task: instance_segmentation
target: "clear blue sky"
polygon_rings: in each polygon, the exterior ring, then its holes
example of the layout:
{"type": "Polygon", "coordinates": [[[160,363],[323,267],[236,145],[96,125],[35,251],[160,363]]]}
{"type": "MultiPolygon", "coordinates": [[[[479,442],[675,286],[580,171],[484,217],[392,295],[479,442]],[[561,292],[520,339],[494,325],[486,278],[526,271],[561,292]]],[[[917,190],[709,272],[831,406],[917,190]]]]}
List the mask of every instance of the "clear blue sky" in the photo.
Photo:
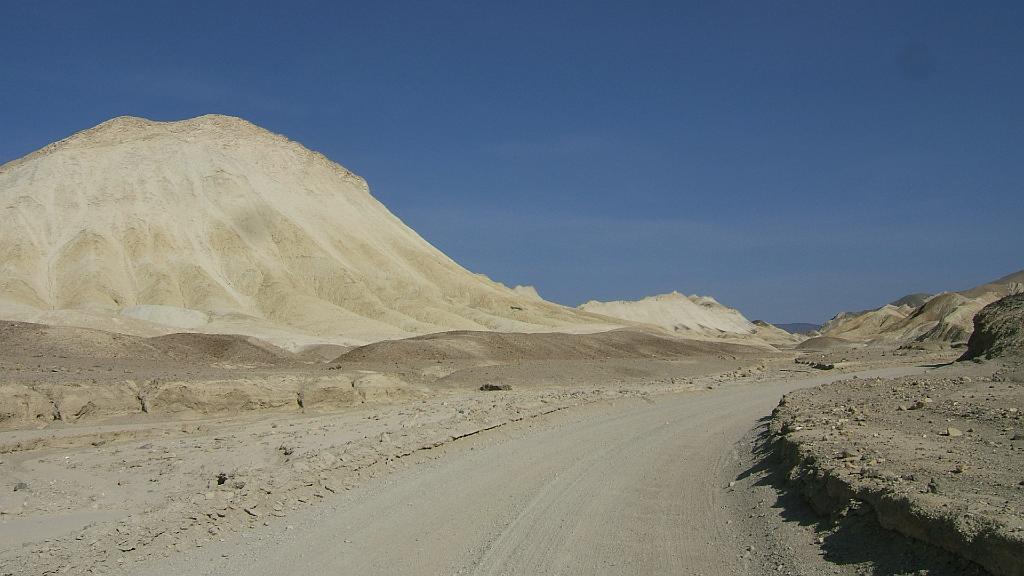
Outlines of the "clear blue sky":
{"type": "Polygon", "coordinates": [[[752,317],[776,321],[822,321],[840,310],[874,307],[909,292],[966,288],[1024,267],[1024,2],[874,2],[279,2],[7,2],[0,25],[0,163],[114,116],[127,114],[167,120],[214,112],[240,116],[304,143],[367,178],[375,195],[422,235],[465,266],[509,284],[530,282],[547,298],[573,305],[589,299],[633,298],[673,290],[710,294],[752,317]]]}

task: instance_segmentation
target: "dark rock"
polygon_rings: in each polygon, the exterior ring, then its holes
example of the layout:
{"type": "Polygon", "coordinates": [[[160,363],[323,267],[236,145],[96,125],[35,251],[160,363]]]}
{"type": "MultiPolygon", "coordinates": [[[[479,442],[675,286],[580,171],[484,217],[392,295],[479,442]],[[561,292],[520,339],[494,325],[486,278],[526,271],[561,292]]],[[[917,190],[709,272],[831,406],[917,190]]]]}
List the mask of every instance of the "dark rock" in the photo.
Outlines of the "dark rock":
{"type": "Polygon", "coordinates": [[[999,357],[1024,355],[1024,293],[1007,296],[984,307],[974,318],[974,330],[968,342],[967,351],[960,357],[961,361],[982,358],[990,359],[999,357]]]}

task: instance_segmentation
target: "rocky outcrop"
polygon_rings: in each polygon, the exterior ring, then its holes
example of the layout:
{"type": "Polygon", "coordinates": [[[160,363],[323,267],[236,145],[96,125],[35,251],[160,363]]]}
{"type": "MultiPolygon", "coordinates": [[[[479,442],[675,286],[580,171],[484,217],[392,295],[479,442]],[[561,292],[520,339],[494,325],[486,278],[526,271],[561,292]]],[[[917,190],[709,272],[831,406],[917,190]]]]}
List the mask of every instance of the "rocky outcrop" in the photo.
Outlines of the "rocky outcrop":
{"type": "Polygon", "coordinates": [[[980,358],[990,359],[1005,356],[1024,356],[1024,292],[1005,297],[983,308],[974,318],[974,330],[968,342],[968,349],[960,360],[980,358]]]}
{"type": "Polygon", "coordinates": [[[871,511],[883,527],[940,548],[971,561],[1000,576],[1024,576],[1024,534],[1019,530],[1020,510],[1024,502],[1020,489],[1022,469],[1018,451],[1024,438],[1011,431],[1021,423],[1020,406],[1024,396],[1019,385],[993,387],[991,380],[974,381],[964,377],[911,377],[892,380],[850,380],[789,393],[774,411],[770,425],[774,452],[782,459],[790,484],[821,514],[841,516],[852,510],[871,511]]]}

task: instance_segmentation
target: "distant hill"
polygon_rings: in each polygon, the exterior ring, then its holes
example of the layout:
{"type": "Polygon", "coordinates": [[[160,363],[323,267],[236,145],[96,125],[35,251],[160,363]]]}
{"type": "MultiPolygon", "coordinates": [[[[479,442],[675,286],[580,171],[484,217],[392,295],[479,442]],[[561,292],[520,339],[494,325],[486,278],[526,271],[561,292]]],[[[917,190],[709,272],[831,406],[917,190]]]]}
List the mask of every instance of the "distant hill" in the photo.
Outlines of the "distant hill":
{"type": "Polygon", "coordinates": [[[967,341],[974,329],[973,318],[978,312],[987,305],[1008,295],[1024,292],[1024,270],[973,288],[958,292],[945,292],[934,296],[922,293],[905,296],[878,309],[852,313],[845,312],[838,314],[821,328],[821,333],[826,336],[862,342],[874,342],[888,344],[902,344],[928,341],[954,343],[962,343],[967,341]]]}
{"type": "Polygon", "coordinates": [[[784,323],[782,324],[775,324],[775,326],[792,334],[808,334],[817,331],[821,328],[821,324],[803,323],[784,323]]]}
{"type": "Polygon", "coordinates": [[[935,295],[928,293],[914,293],[902,297],[890,303],[893,306],[899,307],[904,306],[910,306],[914,308],[917,308],[923,305],[935,295]]]}
{"type": "Polygon", "coordinates": [[[737,310],[721,304],[709,296],[686,295],[676,292],[646,297],[636,301],[590,301],[579,306],[579,310],[608,317],[657,326],[677,335],[690,337],[737,338],[753,341],[761,341],[772,346],[797,344],[801,339],[766,324],[760,325],[751,322],[737,310]]]}

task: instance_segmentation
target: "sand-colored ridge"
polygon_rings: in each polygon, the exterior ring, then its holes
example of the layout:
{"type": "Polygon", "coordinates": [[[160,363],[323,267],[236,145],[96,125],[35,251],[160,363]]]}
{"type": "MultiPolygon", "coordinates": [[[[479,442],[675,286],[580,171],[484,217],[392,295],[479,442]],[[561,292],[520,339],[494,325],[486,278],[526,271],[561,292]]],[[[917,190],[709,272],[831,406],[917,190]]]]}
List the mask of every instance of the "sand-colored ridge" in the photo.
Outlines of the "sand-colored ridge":
{"type": "Polygon", "coordinates": [[[577,309],[617,318],[659,326],[673,332],[688,332],[707,335],[753,335],[756,331],[755,326],[736,310],[722,305],[709,296],[688,296],[674,291],[669,293],[651,296],[635,301],[611,301],[605,302],[592,300],[580,305],[577,309]]]}
{"type": "Polygon", "coordinates": [[[682,339],[634,328],[623,328],[594,334],[538,333],[506,333],[475,331],[458,331],[439,333],[398,340],[376,342],[348,351],[335,360],[334,365],[358,363],[384,363],[391,362],[409,364],[457,361],[500,363],[546,360],[597,360],[631,358],[662,359],[683,358],[695,356],[713,356],[717,354],[764,355],[764,350],[758,347],[735,344],[682,339]]]}
{"type": "Polygon", "coordinates": [[[0,231],[0,317],[13,320],[80,325],[120,332],[122,323],[150,335],[180,331],[236,333],[259,337],[293,349],[323,343],[350,345],[445,330],[590,331],[615,327],[615,321],[546,302],[528,288],[512,289],[465,270],[415,233],[370,195],[366,181],[321,154],[241,119],[217,114],[179,121],[163,122],[121,116],[69,137],[0,167],[0,207],[7,221],[0,231]]]}
{"type": "Polygon", "coordinates": [[[674,291],[669,293],[651,296],[634,301],[611,301],[605,302],[593,300],[578,306],[580,310],[614,318],[628,322],[655,326],[677,335],[689,338],[713,338],[738,339],[750,342],[757,342],[767,346],[788,346],[799,342],[803,338],[785,332],[765,323],[759,325],[747,319],[736,309],[723,305],[710,296],[686,295],[674,291]]]}
{"type": "Polygon", "coordinates": [[[182,333],[145,337],[84,328],[17,322],[0,321],[0,342],[6,358],[74,359],[103,361],[118,360],[146,363],[184,363],[188,365],[206,365],[224,363],[247,365],[279,365],[296,363],[299,357],[291,352],[249,336],[222,334],[182,333]]]}
{"type": "Polygon", "coordinates": [[[840,313],[821,328],[822,335],[856,341],[893,345],[926,342],[963,343],[968,340],[973,330],[973,317],[985,306],[1007,295],[1024,291],[1024,270],[973,288],[958,292],[946,292],[931,296],[920,294],[911,295],[877,309],[853,313],[840,313]],[[922,303],[915,307],[910,304],[922,303]]]}

